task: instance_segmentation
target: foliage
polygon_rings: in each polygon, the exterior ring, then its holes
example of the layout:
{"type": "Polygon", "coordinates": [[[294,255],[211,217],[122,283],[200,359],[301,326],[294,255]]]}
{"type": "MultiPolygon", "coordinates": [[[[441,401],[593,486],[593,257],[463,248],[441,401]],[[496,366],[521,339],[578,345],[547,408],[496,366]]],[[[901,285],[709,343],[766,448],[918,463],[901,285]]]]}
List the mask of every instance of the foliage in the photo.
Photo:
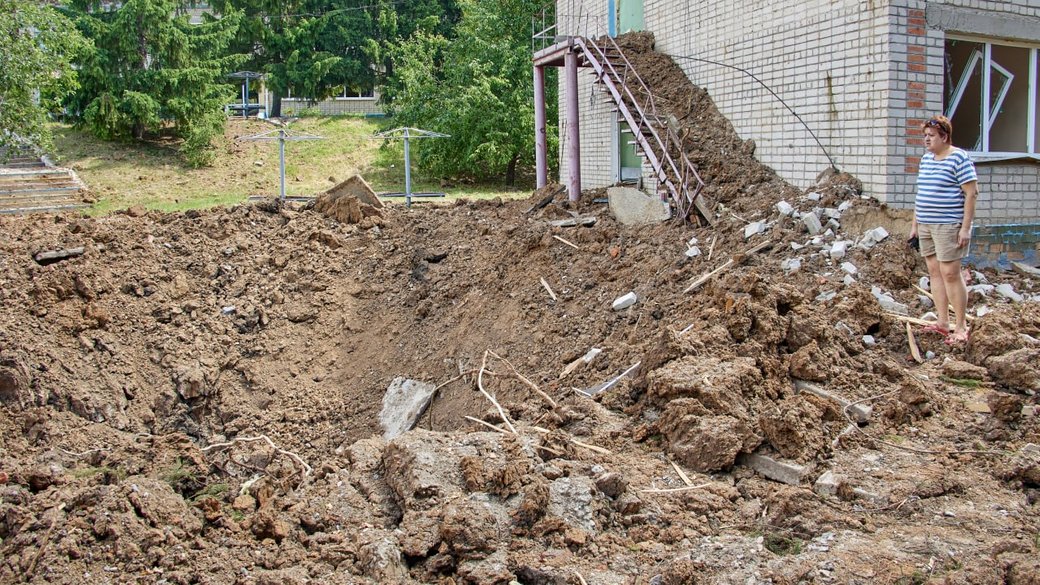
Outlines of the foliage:
{"type": "Polygon", "coordinates": [[[265,82],[276,96],[295,95],[317,100],[339,95],[345,86],[355,92],[371,90],[377,85],[386,61],[384,43],[393,41],[400,35],[410,34],[418,26],[432,25],[448,30],[454,4],[453,0],[216,0],[211,4],[218,13],[239,11],[245,16],[232,47],[235,51],[249,55],[244,67],[267,74],[265,82]]]}
{"type": "Polygon", "coordinates": [[[113,11],[104,11],[97,0],[77,0],[72,3],[72,12],[81,31],[94,42],[94,49],[82,59],[80,75],[82,88],[69,103],[74,113],[99,137],[110,140],[143,139],[167,130],[175,137],[183,139],[180,150],[192,166],[206,165],[213,157],[211,140],[222,132],[224,123],[223,107],[234,95],[233,88],[226,83],[226,75],[243,57],[227,53],[242,16],[232,10],[198,25],[190,24],[186,15],[180,15],[182,3],[172,0],[129,0],[113,11]]]}
{"type": "Polygon", "coordinates": [[[72,22],[53,8],[31,0],[0,0],[0,148],[21,144],[35,146],[47,151],[51,146],[51,136],[46,123],[48,113],[57,110],[62,99],[77,89],[76,73],[72,65],[75,56],[87,48],[88,44],[76,30],[72,22]]]}
{"type": "Polygon", "coordinates": [[[768,550],[780,556],[797,555],[801,553],[803,544],[801,540],[795,537],[791,537],[775,533],[767,533],[764,538],[764,547],[768,550]]]}
{"type": "MultiPolygon", "coordinates": [[[[415,148],[417,165],[423,170],[443,176],[464,176],[480,180],[503,176],[510,185],[519,165],[530,165],[534,160],[533,85],[530,36],[533,5],[522,0],[460,0],[462,15],[453,40],[433,31],[421,31],[392,51],[395,81],[388,89],[389,109],[398,125],[419,127],[452,135],[450,139],[421,141],[415,148]]],[[[556,151],[557,133],[551,121],[556,119],[555,72],[548,69],[546,78],[547,132],[550,151],[556,151]]]]}

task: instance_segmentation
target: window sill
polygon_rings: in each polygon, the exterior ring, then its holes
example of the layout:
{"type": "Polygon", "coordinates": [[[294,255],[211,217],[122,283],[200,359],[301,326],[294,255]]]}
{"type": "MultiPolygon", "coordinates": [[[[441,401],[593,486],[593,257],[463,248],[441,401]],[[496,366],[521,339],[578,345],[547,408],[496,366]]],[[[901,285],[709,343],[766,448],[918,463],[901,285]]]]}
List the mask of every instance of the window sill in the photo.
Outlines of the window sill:
{"type": "Polygon", "coordinates": [[[969,151],[967,154],[974,163],[988,163],[1018,161],[1029,161],[1040,162],[1040,154],[1018,153],[1005,153],[975,152],[969,151]]]}

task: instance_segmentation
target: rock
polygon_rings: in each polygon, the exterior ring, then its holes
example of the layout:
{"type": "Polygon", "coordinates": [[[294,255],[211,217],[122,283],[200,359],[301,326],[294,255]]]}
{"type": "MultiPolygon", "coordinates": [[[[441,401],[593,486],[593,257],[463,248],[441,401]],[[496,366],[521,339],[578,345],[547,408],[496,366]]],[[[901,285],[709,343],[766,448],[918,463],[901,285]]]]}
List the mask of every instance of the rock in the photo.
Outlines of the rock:
{"type": "Polygon", "coordinates": [[[615,472],[608,472],[601,475],[595,479],[596,487],[605,495],[613,499],[615,499],[622,495],[626,491],[628,483],[623,476],[615,472]]]}
{"type": "Polygon", "coordinates": [[[716,416],[699,416],[691,414],[684,414],[682,409],[672,406],[681,401],[677,400],[670,403],[659,423],[661,431],[668,441],[668,451],[672,453],[679,462],[701,473],[710,473],[729,468],[733,465],[738,454],[743,450],[746,437],[753,434],[748,425],[736,418],[724,415],[716,416]]]}
{"type": "Polygon", "coordinates": [[[577,476],[559,478],[551,483],[549,487],[549,502],[547,511],[549,515],[563,519],[568,525],[580,528],[589,533],[594,533],[596,529],[594,501],[595,486],[590,478],[577,476]]]}
{"type": "Polygon", "coordinates": [[[669,205],[658,198],[649,196],[637,189],[629,187],[611,187],[607,189],[608,204],[612,213],[619,222],[625,225],[641,225],[664,222],[671,217],[669,205]]]}
{"type": "Polygon", "coordinates": [[[833,243],[829,252],[830,258],[836,261],[842,258],[846,255],[847,247],[847,242],[843,240],[840,240],[833,243]]]}
{"type": "Polygon", "coordinates": [[[777,202],[776,207],[781,216],[789,216],[793,213],[794,209],[792,205],[785,201],[781,200],[782,201],[777,202]]]}
{"type": "Polygon", "coordinates": [[[790,485],[800,485],[807,471],[804,466],[789,462],[784,462],[765,455],[750,454],[741,457],[740,463],[753,469],[765,477],[790,485]]]}
{"type": "Polygon", "coordinates": [[[850,276],[858,274],[858,269],[855,265],[850,262],[843,262],[840,266],[842,270],[850,276]]]}
{"type": "Polygon", "coordinates": [[[837,494],[841,479],[833,471],[829,470],[819,476],[814,484],[814,491],[819,494],[832,496],[837,494]]]}
{"type": "Polygon", "coordinates": [[[823,229],[819,218],[813,213],[806,213],[801,218],[809,233],[809,234],[814,236],[820,233],[823,229]]]}
{"type": "Polygon", "coordinates": [[[785,258],[781,263],[781,267],[785,273],[790,274],[798,271],[801,267],[801,258],[785,258]]]}
{"type": "Polygon", "coordinates": [[[996,381],[1018,390],[1025,391],[1040,392],[1040,348],[1022,348],[997,356],[986,359],[985,366],[990,376],[996,381]]]}
{"type": "Polygon", "coordinates": [[[749,224],[745,226],[744,233],[744,238],[745,240],[764,231],[766,227],[766,223],[763,221],[757,221],[749,224]]]}
{"type": "Polygon", "coordinates": [[[612,304],[612,309],[615,311],[620,311],[633,305],[637,302],[638,298],[635,292],[630,292],[615,299],[612,304]]]}
{"type": "Polygon", "coordinates": [[[427,407],[436,388],[434,384],[397,376],[391,383],[384,394],[382,410],[379,416],[379,420],[384,432],[383,436],[385,440],[390,440],[411,429],[427,407]]]}

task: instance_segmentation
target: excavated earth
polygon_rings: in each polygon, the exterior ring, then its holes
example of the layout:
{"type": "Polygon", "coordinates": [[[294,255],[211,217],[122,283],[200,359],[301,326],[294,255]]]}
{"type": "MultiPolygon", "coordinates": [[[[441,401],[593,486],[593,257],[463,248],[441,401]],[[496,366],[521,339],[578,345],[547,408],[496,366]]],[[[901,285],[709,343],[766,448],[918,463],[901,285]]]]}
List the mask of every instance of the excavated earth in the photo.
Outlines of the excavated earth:
{"type": "Polygon", "coordinates": [[[375,209],[354,200],[303,206],[267,203],[170,215],[131,209],[108,217],[40,216],[0,219],[0,583],[450,583],[465,584],[896,583],[1036,583],[1040,578],[1040,419],[1035,415],[1040,387],[1040,282],[1014,273],[973,272],[971,340],[953,348],[913,325],[922,361],[912,358],[904,318],[890,311],[899,302],[916,318],[930,310],[928,298],[914,288],[926,270],[903,241],[907,217],[861,196],[855,178],[832,171],[801,192],[758,163],[703,91],[686,85],[650,51],[630,50],[681,125],[716,206],[712,225],[677,221],[641,226],[621,225],[592,191],[573,204],[560,197],[540,208],[554,184],[522,200],[375,209]],[[439,387],[413,430],[386,441],[379,423],[385,390],[399,376],[439,387]],[[829,231],[813,237],[797,214],[815,214],[829,231]],[[596,220],[591,227],[556,227],[576,215],[596,220]],[[611,303],[631,291],[638,301],[619,311],[611,303]],[[994,285],[1010,285],[1022,301],[996,294],[994,285]],[[892,234],[878,242],[865,234],[879,226],[892,234]],[[840,239],[850,243],[844,258],[831,253],[840,239]],[[692,282],[713,270],[715,275],[686,293],[692,282]]]}

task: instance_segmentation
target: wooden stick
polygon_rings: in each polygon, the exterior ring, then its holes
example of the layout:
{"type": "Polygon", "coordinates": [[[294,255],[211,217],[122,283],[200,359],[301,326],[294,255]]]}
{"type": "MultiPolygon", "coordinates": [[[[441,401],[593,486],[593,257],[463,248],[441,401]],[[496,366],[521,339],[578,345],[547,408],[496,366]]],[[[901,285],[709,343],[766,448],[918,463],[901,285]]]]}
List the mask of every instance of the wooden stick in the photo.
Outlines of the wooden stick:
{"type": "Polygon", "coordinates": [[[207,446],[200,449],[200,451],[205,452],[214,449],[228,447],[241,442],[245,442],[264,441],[273,449],[278,453],[286,455],[299,464],[303,469],[306,476],[312,472],[312,468],[304,460],[294,453],[280,448],[274,444],[272,440],[265,435],[260,435],[253,437],[237,437],[228,442],[216,443],[207,446]]]}
{"type": "Polygon", "coordinates": [[[717,240],[717,235],[713,235],[712,241],[711,242],[709,246],[709,252],[708,250],[707,260],[710,261],[712,257],[714,246],[717,240]]]}
{"type": "MultiPolygon", "coordinates": [[[[916,285],[912,285],[913,288],[925,295],[932,300],[934,305],[935,299],[931,293],[916,285]]],[[[965,316],[966,320],[975,320],[975,315],[969,315],[965,309],[965,316]]],[[[948,311],[954,313],[955,313],[954,309],[952,304],[948,304],[948,311]]]]}
{"type": "Polygon", "coordinates": [[[908,321],[905,325],[911,355],[917,363],[923,363],[924,359],[921,355],[920,350],[916,342],[911,325],[908,321]]]}
{"type": "Polygon", "coordinates": [[[690,479],[677,464],[673,461],[669,460],[669,462],[680,477],[683,482],[688,486],[692,486],[694,484],[690,479]]]}
{"type": "Polygon", "coordinates": [[[540,282],[545,289],[548,293],[554,302],[557,302],[558,300],[555,294],[548,283],[544,278],[540,278],[540,282]]]}
{"type": "Polygon", "coordinates": [[[691,292],[705,283],[719,273],[724,271],[737,264],[741,263],[749,256],[773,244],[769,239],[751,248],[742,254],[735,255],[722,265],[698,278],[682,292],[685,294],[691,292]]]}
{"type": "Polygon", "coordinates": [[[580,250],[579,246],[557,235],[553,235],[553,238],[575,249],[576,250],[580,250]]]}
{"type": "Polygon", "coordinates": [[[557,404],[549,395],[544,392],[534,383],[523,375],[506,359],[489,350],[490,355],[506,364],[518,379],[529,387],[545,401],[548,405],[554,409],[557,408],[557,404]]]}
{"type": "Polygon", "coordinates": [[[689,491],[700,489],[711,486],[710,482],[705,484],[695,485],[691,485],[686,487],[662,489],[645,489],[639,490],[643,493],[673,493],[689,491]]]}
{"type": "Polygon", "coordinates": [[[578,579],[580,583],[580,585],[588,585],[588,583],[578,571],[574,570],[573,572],[578,579]]]}
{"type": "MultiPolygon", "coordinates": [[[[581,442],[569,436],[568,440],[573,444],[601,454],[607,455],[612,454],[612,452],[604,448],[581,442]]],[[[536,426],[530,426],[531,429],[541,434],[546,434],[550,432],[548,429],[536,426]]]]}
{"type": "Polygon", "coordinates": [[[483,388],[482,378],[486,365],[487,358],[491,350],[486,350],[482,362],[480,370],[478,373],[478,388],[483,395],[495,406],[500,416],[513,434],[518,434],[514,426],[513,426],[505,412],[497,401],[483,388]]]}
{"type": "Polygon", "coordinates": [[[466,415],[464,415],[464,418],[473,422],[483,425],[492,429],[500,433],[507,434],[509,432],[497,426],[477,418],[466,415]]]}
{"type": "Polygon", "coordinates": [[[884,314],[891,317],[905,322],[914,324],[919,325],[933,325],[937,323],[934,321],[930,321],[904,315],[897,313],[885,311],[884,314]]]}

